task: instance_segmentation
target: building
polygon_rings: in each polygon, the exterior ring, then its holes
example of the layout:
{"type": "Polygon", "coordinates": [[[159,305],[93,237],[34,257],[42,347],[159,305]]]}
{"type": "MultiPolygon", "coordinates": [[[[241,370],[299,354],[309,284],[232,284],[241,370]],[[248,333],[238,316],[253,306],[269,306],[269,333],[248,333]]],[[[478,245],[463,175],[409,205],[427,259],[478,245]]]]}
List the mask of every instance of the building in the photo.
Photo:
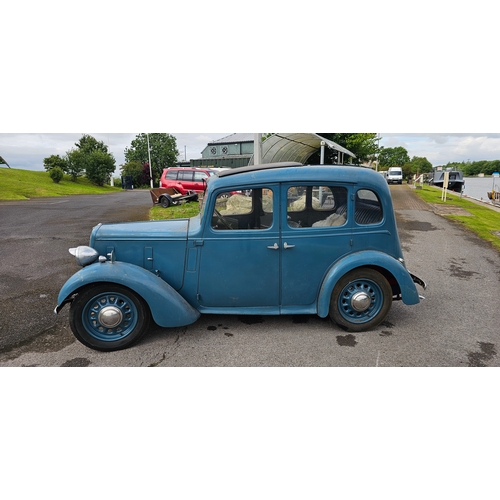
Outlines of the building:
{"type": "Polygon", "coordinates": [[[190,160],[190,167],[219,168],[221,167],[232,168],[247,166],[254,153],[254,133],[236,133],[209,143],[202,152],[202,158],[198,159],[190,160]]]}
{"type": "MultiPolygon", "coordinates": [[[[357,158],[354,154],[336,143],[314,133],[282,133],[270,135],[262,144],[261,163],[270,163],[288,161],[295,161],[305,164],[321,164],[322,148],[330,150],[330,155],[323,155],[326,164],[343,164],[350,163],[350,158],[357,158]]],[[[190,160],[190,167],[219,168],[234,168],[252,165],[254,160],[254,133],[236,133],[209,143],[202,152],[202,158],[190,160]]]]}

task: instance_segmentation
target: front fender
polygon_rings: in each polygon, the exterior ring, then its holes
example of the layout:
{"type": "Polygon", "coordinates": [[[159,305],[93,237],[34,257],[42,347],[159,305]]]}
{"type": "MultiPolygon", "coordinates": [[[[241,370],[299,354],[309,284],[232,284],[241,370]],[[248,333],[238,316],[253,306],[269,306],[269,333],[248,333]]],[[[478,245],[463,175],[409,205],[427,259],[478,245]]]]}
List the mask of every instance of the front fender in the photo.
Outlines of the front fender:
{"type": "Polygon", "coordinates": [[[329,310],[331,295],[338,280],[348,272],[360,267],[378,267],[383,268],[390,272],[398,282],[401,292],[401,298],[404,303],[408,305],[418,304],[420,301],[419,296],[412,278],[410,274],[402,264],[396,259],[384,253],[375,251],[364,251],[344,257],[333,265],[328,272],[322,284],[318,298],[318,315],[321,317],[327,317],[329,310]]]}
{"type": "Polygon", "coordinates": [[[131,289],[143,298],[147,303],[151,311],[154,320],[160,327],[175,327],[188,325],[196,321],[201,314],[189,304],[183,297],[161,278],[142,268],[128,263],[108,261],[104,263],[95,263],[82,269],[71,277],[63,286],[58,296],[58,304],[55,311],[59,312],[72,295],[84,286],[94,283],[107,282],[121,285],[131,289]]]}

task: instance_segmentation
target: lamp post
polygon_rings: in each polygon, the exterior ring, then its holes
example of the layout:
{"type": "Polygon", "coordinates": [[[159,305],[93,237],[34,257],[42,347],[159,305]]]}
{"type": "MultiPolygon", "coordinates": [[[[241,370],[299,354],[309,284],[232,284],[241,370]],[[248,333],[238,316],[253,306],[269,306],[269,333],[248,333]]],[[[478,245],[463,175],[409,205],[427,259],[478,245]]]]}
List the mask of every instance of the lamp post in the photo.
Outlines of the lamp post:
{"type": "Polygon", "coordinates": [[[150,175],[150,184],[152,190],[153,188],[153,180],[151,163],[150,148],[149,138],[149,134],[147,133],[146,132],[147,137],[148,151],[148,156],[150,175]]]}

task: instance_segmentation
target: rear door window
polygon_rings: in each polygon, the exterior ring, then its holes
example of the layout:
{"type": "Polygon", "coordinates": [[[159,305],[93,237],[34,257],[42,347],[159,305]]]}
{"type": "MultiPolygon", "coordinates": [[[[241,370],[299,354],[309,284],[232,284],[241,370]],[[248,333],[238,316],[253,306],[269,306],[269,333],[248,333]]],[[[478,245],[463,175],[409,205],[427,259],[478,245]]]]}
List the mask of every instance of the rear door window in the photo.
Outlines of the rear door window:
{"type": "Polygon", "coordinates": [[[324,186],[293,186],[287,189],[287,222],[289,227],[295,228],[341,226],[345,224],[347,219],[347,189],[343,187],[322,185],[324,186]]]}
{"type": "Polygon", "coordinates": [[[178,176],[178,180],[183,181],[192,181],[193,177],[193,172],[191,171],[179,171],[178,176]]]}

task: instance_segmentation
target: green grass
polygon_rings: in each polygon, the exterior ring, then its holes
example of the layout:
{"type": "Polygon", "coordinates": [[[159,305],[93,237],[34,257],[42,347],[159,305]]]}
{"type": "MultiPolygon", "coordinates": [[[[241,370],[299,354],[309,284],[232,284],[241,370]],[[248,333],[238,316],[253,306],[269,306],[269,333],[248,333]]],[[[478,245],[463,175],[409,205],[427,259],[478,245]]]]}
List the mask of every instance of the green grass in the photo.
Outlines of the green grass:
{"type": "Polygon", "coordinates": [[[66,174],[61,182],[57,184],[53,182],[47,171],[35,171],[16,169],[0,168],[0,200],[25,200],[37,197],[53,197],[77,194],[99,194],[120,191],[122,187],[113,187],[107,186],[99,187],[92,184],[85,177],[80,177],[77,182],[72,182],[66,174]]]}
{"type": "Polygon", "coordinates": [[[174,205],[167,208],[163,208],[159,205],[154,206],[150,211],[150,220],[178,219],[181,218],[190,218],[198,215],[200,210],[199,203],[195,202],[191,202],[178,205],[174,205]]]}
{"type": "Polygon", "coordinates": [[[421,189],[417,189],[413,191],[425,201],[437,205],[441,205],[454,206],[468,211],[472,216],[446,215],[447,218],[457,221],[465,227],[476,234],[481,238],[489,242],[498,250],[500,250],[500,218],[500,213],[487,207],[472,202],[457,195],[449,195],[447,192],[447,199],[445,203],[441,199],[442,189],[426,186],[421,189]]]}

